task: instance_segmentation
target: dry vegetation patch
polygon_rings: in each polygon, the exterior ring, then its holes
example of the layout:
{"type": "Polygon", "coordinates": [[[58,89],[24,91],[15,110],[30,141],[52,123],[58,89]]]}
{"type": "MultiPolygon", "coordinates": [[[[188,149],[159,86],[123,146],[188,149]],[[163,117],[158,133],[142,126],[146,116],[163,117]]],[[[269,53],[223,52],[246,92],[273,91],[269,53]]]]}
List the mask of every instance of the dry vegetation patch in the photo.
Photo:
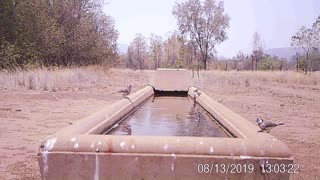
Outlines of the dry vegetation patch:
{"type": "Polygon", "coordinates": [[[195,83],[200,86],[207,87],[210,85],[237,85],[248,86],[259,83],[259,85],[268,82],[273,82],[285,84],[311,85],[316,85],[320,84],[320,72],[314,72],[306,74],[301,73],[292,71],[253,71],[255,72],[249,71],[201,71],[199,79],[195,78],[195,83]]]}
{"type": "Polygon", "coordinates": [[[106,69],[102,67],[96,66],[91,67],[83,68],[55,68],[47,69],[45,68],[41,69],[14,71],[16,72],[0,72],[0,88],[5,89],[30,89],[37,90],[54,91],[83,88],[96,87],[121,86],[125,84],[130,84],[137,86],[144,85],[150,79],[150,75],[153,71],[144,71],[125,69],[106,69]]]}

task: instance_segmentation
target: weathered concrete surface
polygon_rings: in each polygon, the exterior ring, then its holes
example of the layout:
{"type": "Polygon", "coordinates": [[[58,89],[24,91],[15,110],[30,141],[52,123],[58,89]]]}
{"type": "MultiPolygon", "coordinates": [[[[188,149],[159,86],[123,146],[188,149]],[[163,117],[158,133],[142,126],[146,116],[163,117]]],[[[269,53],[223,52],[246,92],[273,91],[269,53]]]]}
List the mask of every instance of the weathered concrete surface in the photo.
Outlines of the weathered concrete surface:
{"type": "Polygon", "coordinates": [[[101,179],[130,179],[203,179],[248,179],[256,180],[268,178],[273,179],[288,179],[290,175],[286,173],[270,174],[263,174],[260,168],[261,164],[271,163],[282,164],[290,164],[292,161],[286,147],[279,141],[270,139],[266,134],[261,133],[254,139],[232,138],[179,137],[117,136],[85,135],[66,136],[62,139],[58,138],[49,139],[44,151],[39,155],[39,164],[41,168],[42,177],[46,179],[94,179],[95,176],[101,179]],[[246,170],[238,170],[242,173],[231,173],[231,169],[226,173],[218,173],[213,170],[212,173],[200,173],[197,168],[199,164],[208,164],[241,165],[242,167],[252,164],[255,170],[250,173],[246,170]]]}
{"type": "Polygon", "coordinates": [[[254,138],[247,139],[241,138],[222,138],[204,137],[170,136],[127,136],[105,135],[71,135],[60,137],[59,136],[48,139],[44,145],[43,150],[47,150],[47,152],[79,152],[83,153],[90,152],[97,152],[124,153],[134,153],[157,154],[169,154],[200,155],[231,156],[239,156],[269,158],[290,158],[291,156],[290,152],[286,146],[278,140],[270,138],[270,135],[264,133],[260,133],[254,138]]]}
{"type": "Polygon", "coordinates": [[[205,109],[215,118],[221,123],[229,130],[235,135],[238,137],[245,138],[249,137],[256,136],[259,129],[260,128],[242,117],[211,98],[204,93],[199,90],[198,89],[199,94],[195,93],[196,89],[197,88],[191,87],[188,93],[191,97],[196,99],[197,103],[198,103],[205,109]]]}
{"type": "Polygon", "coordinates": [[[125,116],[133,110],[140,104],[147,99],[152,96],[154,92],[152,86],[148,86],[132,94],[121,100],[113,104],[107,106],[101,110],[94,114],[81,120],[74,124],[62,130],[57,133],[58,135],[71,134],[100,134],[104,130],[112,126],[123,117],[125,116]]]}
{"type": "MultiPolygon", "coordinates": [[[[266,133],[257,133],[258,128],[254,125],[213,100],[201,91],[195,92],[195,88],[189,88],[189,95],[209,112],[225,127],[238,138],[181,137],[169,136],[154,137],[150,136],[127,136],[99,135],[105,128],[109,128],[143,102],[153,95],[153,88],[149,86],[137,92],[94,115],[54,135],[41,145],[38,158],[42,179],[250,179],[289,179],[289,173],[262,173],[261,165],[270,164],[292,164],[293,160],[290,151],[283,143],[266,133]],[[216,164],[228,166],[232,164],[241,166],[253,164],[255,170],[250,173],[243,169],[238,173],[233,173],[229,170],[225,173],[218,172],[200,173],[198,169],[199,164],[208,164],[210,168],[216,164]]],[[[158,83],[153,84],[156,90],[188,91],[187,82],[176,82],[178,76],[185,77],[187,71],[181,71],[174,78],[170,78],[170,73],[175,74],[175,70],[160,71],[158,83]],[[167,84],[163,78],[168,78],[171,82],[167,84]]]]}
{"type": "MultiPolygon", "coordinates": [[[[106,180],[124,180],[131,179],[135,180],[148,179],[173,180],[182,179],[193,180],[197,179],[202,180],[219,180],[223,179],[234,180],[260,180],[271,179],[282,180],[289,179],[289,174],[285,173],[274,173],[262,174],[260,166],[261,162],[289,164],[290,160],[282,159],[280,160],[252,158],[211,156],[206,156],[171,154],[159,154],[123,153],[119,154],[109,153],[88,153],[84,154],[67,152],[69,153],[58,153],[48,154],[47,158],[48,162],[47,166],[49,171],[44,176],[48,180],[64,179],[65,180],[83,179],[106,180]],[[239,171],[241,173],[230,173],[231,169],[234,165],[242,167],[239,171]],[[209,169],[207,173],[198,170],[198,168],[206,164],[207,164],[209,169]],[[226,166],[226,170],[229,164],[228,173],[221,173],[221,171],[227,171],[222,168],[218,168],[218,173],[215,164],[219,167],[226,166]],[[243,167],[247,167],[253,165],[253,172],[250,173],[248,169],[243,167]]],[[[237,171],[232,168],[232,172],[237,171]]],[[[41,167],[45,167],[43,163],[41,167]]]]}
{"type": "Polygon", "coordinates": [[[164,69],[160,68],[155,71],[155,72],[151,80],[150,85],[154,87],[156,89],[154,90],[163,91],[188,91],[188,90],[192,85],[192,75],[190,71],[189,70],[181,69],[164,69]]]}

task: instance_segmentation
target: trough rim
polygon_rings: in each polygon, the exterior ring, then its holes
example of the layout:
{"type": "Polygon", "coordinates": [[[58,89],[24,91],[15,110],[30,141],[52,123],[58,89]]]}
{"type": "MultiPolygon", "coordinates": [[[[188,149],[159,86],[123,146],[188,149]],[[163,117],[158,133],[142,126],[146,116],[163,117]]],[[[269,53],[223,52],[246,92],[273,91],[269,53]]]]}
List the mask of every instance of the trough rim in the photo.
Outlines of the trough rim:
{"type": "Polygon", "coordinates": [[[157,154],[170,154],[174,153],[184,155],[190,154],[216,156],[244,156],[264,158],[268,157],[272,158],[293,159],[291,152],[287,146],[269,134],[263,133],[257,133],[258,128],[248,121],[214,100],[199,90],[200,96],[195,92],[196,87],[189,87],[188,95],[207,110],[211,114],[217,113],[213,106],[222,109],[226,109],[226,111],[221,111],[219,117],[213,117],[218,121],[227,129],[237,135],[237,138],[207,137],[175,136],[134,136],[112,135],[99,135],[103,129],[107,129],[101,125],[108,126],[116,123],[127,114],[133,111],[147,99],[154,95],[154,90],[152,86],[147,86],[130,95],[126,98],[114,103],[93,115],[83,119],[70,127],[68,127],[48,138],[44,141],[40,147],[40,154],[45,153],[56,153],[60,152],[81,153],[134,153],[157,154]],[[236,128],[227,124],[233,125],[236,121],[235,117],[240,118],[241,123],[245,123],[241,126],[236,128]],[[134,148],[123,148],[121,143],[133,142],[134,148]],[[165,148],[166,146],[170,147],[182,147],[178,150],[172,151],[165,148]],[[91,120],[100,116],[100,122],[91,120]],[[109,114],[109,116],[101,118],[104,114],[109,114]],[[231,119],[225,119],[230,116],[234,117],[231,119]],[[94,126],[84,128],[82,126],[94,126]],[[179,146],[179,143],[183,144],[183,146],[179,146]],[[211,152],[212,147],[215,151],[211,152]],[[179,138],[180,142],[176,142],[179,138]],[[118,108],[123,106],[123,109],[118,108]]]}

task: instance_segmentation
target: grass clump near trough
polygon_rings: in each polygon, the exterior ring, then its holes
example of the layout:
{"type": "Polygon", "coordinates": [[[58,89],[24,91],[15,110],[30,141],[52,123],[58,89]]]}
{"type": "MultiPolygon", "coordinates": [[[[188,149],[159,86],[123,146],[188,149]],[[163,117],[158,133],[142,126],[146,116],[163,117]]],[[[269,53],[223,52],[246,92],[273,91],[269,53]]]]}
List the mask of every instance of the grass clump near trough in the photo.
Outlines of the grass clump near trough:
{"type": "Polygon", "coordinates": [[[5,89],[18,89],[39,90],[50,91],[67,90],[71,88],[83,88],[95,86],[99,87],[116,86],[120,86],[124,83],[126,84],[139,85],[139,83],[144,84],[149,81],[151,71],[136,71],[128,69],[106,69],[102,67],[93,66],[93,67],[60,68],[48,69],[44,68],[31,70],[20,70],[12,72],[0,72],[0,88],[5,89]]]}
{"type": "Polygon", "coordinates": [[[243,86],[248,87],[254,84],[260,84],[266,82],[271,82],[287,84],[315,85],[320,85],[320,72],[314,72],[306,74],[301,73],[292,71],[253,71],[255,72],[249,71],[200,71],[200,78],[195,80],[195,84],[199,85],[204,87],[210,85],[223,86],[230,85],[239,86],[243,86]]]}

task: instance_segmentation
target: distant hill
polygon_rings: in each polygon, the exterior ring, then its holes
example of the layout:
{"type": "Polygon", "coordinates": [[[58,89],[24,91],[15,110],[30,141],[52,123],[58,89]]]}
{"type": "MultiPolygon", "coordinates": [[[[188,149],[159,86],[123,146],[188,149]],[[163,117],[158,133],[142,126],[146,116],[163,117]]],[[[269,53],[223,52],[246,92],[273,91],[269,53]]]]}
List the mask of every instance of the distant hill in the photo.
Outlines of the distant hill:
{"type": "Polygon", "coordinates": [[[127,50],[129,46],[128,44],[118,44],[118,46],[119,52],[124,54],[127,53],[127,50]]]}
{"type": "Polygon", "coordinates": [[[298,52],[298,53],[303,54],[304,52],[302,48],[286,47],[284,48],[275,48],[264,50],[264,53],[267,54],[268,54],[272,56],[278,56],[280,58],[284,58],[288,60],[290,60],[292,57],[293,56],[298,52]]]}

